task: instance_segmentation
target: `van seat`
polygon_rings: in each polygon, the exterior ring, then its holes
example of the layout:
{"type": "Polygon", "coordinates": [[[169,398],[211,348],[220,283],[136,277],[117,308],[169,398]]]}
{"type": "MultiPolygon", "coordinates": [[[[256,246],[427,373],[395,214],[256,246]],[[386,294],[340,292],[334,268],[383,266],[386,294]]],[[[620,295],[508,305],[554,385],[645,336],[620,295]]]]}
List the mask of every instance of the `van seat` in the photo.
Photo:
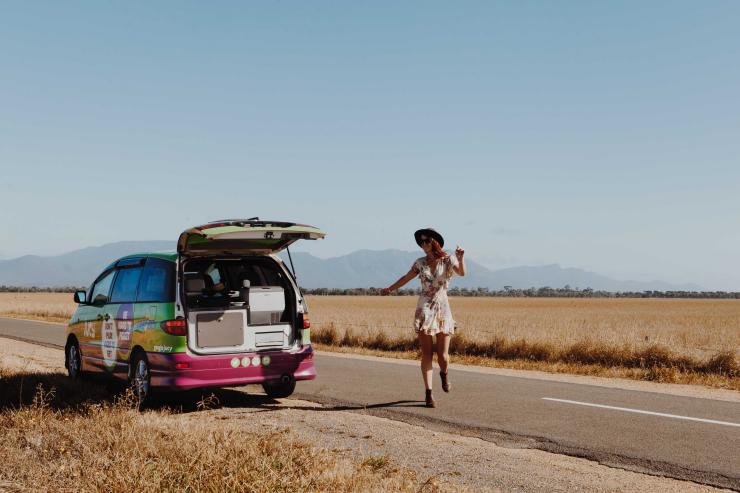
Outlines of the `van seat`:
{"type": "Polygon", "coordinates": [[[185,294],[188,306],[198,306],[205,287],[205,280],[202,273],[185,273],[185,294]]]}
{"type": "Polygon", "coordinates": [[[191,295],[200,295],[205,288],[205,281],[202,277],[198,278],[194,278],[186,279],[185,289],[186,295],[190,296],[191,295]]]}

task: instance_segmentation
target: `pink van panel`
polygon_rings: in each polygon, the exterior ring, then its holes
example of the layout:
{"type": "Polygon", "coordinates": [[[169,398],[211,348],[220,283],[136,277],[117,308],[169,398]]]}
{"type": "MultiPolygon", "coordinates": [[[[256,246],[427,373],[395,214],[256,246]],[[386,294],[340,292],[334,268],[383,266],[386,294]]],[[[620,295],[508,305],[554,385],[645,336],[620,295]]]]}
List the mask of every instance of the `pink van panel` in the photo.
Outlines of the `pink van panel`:
{"type": "Polygon", "coordinates": [[[309,380],[317,377],[313,361],[313,351],[311,346],[306,346],[295,352],[281,352],[239,353],[211,355],[197,355],[185,353],[147,353],[151,371],[151,386],[168,390],[183,390],[201,387],[236,386],[248,384],[257,384],[272,380],[276,380],[287,374],[298,380],[309,380]],[[269,366],[253,366],[252,358],[269,356],[271,360],[269,366]],[[189,368],[176,368],[177,363],[189,364],[189,368]],[[243,366],[242,361],[245,357],[250,359],[249,366],[243,366]],[[231,362],[238,358],[239,366],[234,368],[231,362]]]}

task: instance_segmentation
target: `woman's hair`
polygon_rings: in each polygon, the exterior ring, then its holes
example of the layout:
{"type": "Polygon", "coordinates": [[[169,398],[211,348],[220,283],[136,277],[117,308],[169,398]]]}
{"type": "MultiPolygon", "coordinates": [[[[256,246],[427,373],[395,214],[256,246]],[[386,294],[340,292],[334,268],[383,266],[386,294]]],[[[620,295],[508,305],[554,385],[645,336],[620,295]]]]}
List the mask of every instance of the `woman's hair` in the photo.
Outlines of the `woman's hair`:
{"type": "Polygon", "coordinates": [[[443,259],[446,255],[446,254],[442,249],[440,245],[436,239],[432,238],[430,240],[431,252],[434,258],[439,259],[443,259]]]}

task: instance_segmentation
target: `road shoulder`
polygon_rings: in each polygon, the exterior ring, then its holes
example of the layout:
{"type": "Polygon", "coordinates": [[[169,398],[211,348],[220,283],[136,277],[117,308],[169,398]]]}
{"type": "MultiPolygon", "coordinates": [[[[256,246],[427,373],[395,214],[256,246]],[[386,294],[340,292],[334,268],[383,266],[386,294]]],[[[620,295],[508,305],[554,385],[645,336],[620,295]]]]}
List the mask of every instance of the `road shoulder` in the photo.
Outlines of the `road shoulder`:
{"type": "MultiPolygon", "coordinates": [[[[417,475],[441,486],[443,490],[465,488],[477,491],[660,491],[720,491],[710,487],[608,467],[592,461],[536,450],[501,447],[487,441],[429,429],[377,416],[339,410],[304,400],[284,399],[278,402],[258,399],[259,405],[230,405],[229,399],[235,399],[231,404],[239,404],[244,389],[251,395],[259,394],[258,387],[251,386],[221,393],[224,406],[220,408],[172,416],[185,424],[190,420],[201,422],[205,419],[228,423],[241,429],[282,431],[290,430],[301,439],[313,444],[316,448],[327,449],[348,457],[369,456],[380,462],[388,461],[413,470],[417,475]]],[[[0,361],[2,365],[28,372],[63,372],[63,350],[0,337],[0,361]]]]}

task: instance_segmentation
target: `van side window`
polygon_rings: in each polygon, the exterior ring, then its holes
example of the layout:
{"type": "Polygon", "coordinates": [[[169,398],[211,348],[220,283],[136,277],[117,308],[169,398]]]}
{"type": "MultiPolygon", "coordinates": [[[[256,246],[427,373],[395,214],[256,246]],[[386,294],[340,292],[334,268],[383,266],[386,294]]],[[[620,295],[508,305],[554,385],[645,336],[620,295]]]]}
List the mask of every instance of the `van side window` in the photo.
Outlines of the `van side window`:
{"type": "Polygon", "coordinates": [[[147,258],[145,266],[139,282],[138,292],[136,302],[143,302],[162,303],[175,301],[175,290],[174,283],[175,265],[171,262],[156,258],[147,258]]]}
{"type": "Polygon", "coordinates": [[[125,268],[119,269],[119,272],[115,280],[110,301],[114,303],[133,303],[136,299],[137,286],[143,270],[140,266],[135,268],[125,268]]]}
{"type": "Polygon", "coordinates": [[[111,285],[116,271],[113,270],[101,278],[96,282],[89,298],[90,302],[94,304],[104,304],[108,302],[111,285]]]}

